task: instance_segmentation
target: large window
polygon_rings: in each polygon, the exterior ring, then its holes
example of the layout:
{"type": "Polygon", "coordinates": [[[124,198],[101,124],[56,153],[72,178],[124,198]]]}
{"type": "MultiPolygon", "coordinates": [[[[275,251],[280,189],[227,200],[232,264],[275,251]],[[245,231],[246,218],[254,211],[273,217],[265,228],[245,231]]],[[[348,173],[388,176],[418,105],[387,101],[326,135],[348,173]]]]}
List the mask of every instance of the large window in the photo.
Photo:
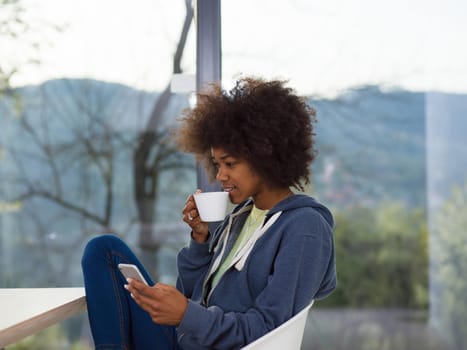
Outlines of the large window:
{"type": "MultiPolygon", "coordinates": [[[[467,348],[467,286],[464,280],[467,253],[466,208],[467,154],[463,145],[467,127],[467,46],[463,45],[466,23],[467,3],[459,0],[401,1],[236,0],[222,2],[222,80],[227,87],[241,73],[288,80],[318,111],[317,137],[320,156],[312,166],[313,184],[307,191],[332,209],[336,219],[335,233],[339,285],[334,295],[312,307],[302,349],[458,349],[467,348]]],[[[115,0],[0,0],[0,199],[0,287],[82,286],[80,261],[83,245],[92,236],[110,232],[124,237],[138,253],[155,278],[172,284],[175,277],[175,252],[187,240],[185,228],[180,227],[180,211],[186,197],[196,186],[195,162],[191,157],[177,152],[168,135],[182,109],[189,106],[189,94],[172,94],[169,87],[173,73],[196,73],[195,30],[191,1],[115,0]]],[[[85,314],[33,336],[10,348],[45,349],[56,343],[63,348],[91,349],[85,314]]]]}
{"type": "Polygon", "coordinates": [[[240,1],[222,1],[223,79],[227,83],[237,75],[247,74],[286,79],[318,110],[317,134],[319,157],[313,166],[313,183],[308,192],[331,208],[336,218],[335,232],[338,274],[338,288],[331,297],[314,305],[302,349],[461,349],[467,346],[466,309],[467,285],[464,280],[467,252],[466,207],[467,154],[463,135],[467,134],[467,47],[460,44],[467,30],[465,19],[467,5],[459,1],[393,1],[389,2],[360,0],[348,1],[240,1]]]}
{"type": "MultiPolygon", "coordinates": [[[[157,280],[175,283],[175,253],[188,239],[187,230],[180,222],[181,213],[186,197],[196,189],[195,159],[177,151],[169,135],[182,109],[188,107],[189,94],[176,94],[169,91],[173,73],[195,73],[195,31],[191,1],[69,1],[1,0],[0,5],[0,44],[2,52],[0,67],[0,228],[0,287],[31,287],[82,286],[80,260],[84,244],[93,236],[105,233],[117,234],[132,245],[157,280]]],[[[86,348],[86,342],[78,341],[87,326],[86,314],[82,317],[45,331],[17,346],[30,349],[44,349],[59,343],[62,348],[71,348],[71,343],[86,348]],[[52,336],[63,340],[50,340],[52,336]]]]}

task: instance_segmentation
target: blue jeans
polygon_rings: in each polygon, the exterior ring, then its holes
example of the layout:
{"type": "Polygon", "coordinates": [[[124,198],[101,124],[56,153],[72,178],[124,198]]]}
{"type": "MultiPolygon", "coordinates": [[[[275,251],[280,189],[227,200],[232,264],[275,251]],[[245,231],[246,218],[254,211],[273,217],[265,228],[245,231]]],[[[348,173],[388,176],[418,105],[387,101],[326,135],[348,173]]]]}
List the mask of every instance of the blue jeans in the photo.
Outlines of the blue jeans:
{"type": "Polygon", "coordinates": [[[137,265],[150,285],[154,284],[150,277],[129,247],[120,239],[113,235],[103,235],[90,240],[86,246],[82,259],[82,263],[89,321],[96,349],[128,350],[132,349],[141,350],[178,349],[176,332],[175,327],[156,324],[151,319],[148,313],[139,307],[131,297],[129,292],[123,287],[127,282],[116,266],[120,263],[129,263],[137,265]]]}

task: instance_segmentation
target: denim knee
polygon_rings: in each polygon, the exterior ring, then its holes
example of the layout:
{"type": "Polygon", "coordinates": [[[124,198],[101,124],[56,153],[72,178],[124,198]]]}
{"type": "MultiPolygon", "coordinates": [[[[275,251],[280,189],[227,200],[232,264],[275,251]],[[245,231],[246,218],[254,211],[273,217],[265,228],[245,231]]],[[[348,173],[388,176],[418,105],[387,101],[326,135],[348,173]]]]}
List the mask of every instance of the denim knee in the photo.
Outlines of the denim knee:
{"type": "Polygon", "coordinates": [[[115,235],[110,234],[101,235],[93,238],[86,244],[81,261],[82,267],[86,266],[87,262],[96,258],[104,257],[111,249],[111,248],[124,243],[120,238],[115,235]]]}

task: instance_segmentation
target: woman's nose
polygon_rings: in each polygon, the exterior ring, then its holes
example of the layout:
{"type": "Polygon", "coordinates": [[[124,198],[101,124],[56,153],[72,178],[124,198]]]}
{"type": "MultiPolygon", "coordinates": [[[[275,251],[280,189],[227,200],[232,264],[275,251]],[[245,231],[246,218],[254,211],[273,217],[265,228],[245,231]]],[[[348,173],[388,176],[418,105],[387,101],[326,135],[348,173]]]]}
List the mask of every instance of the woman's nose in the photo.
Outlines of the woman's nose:
{"type": "Polygon", "coordinates": [[[217,181],[225,181],[227,179],[227,175],[225,171],[220,167],[219,168],[217,172],[216,177],[217,181]]]}

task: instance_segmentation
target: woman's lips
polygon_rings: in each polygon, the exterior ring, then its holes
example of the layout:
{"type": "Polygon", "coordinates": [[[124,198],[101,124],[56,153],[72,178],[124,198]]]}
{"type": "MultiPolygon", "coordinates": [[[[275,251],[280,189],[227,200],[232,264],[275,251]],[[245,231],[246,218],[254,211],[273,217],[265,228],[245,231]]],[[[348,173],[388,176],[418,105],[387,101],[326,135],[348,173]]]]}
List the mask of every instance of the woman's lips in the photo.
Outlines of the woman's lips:
{"type": "Polygon", "coordinates": [[[223,191],[225,192],[229,192],[229,193],[233,191],[234,189],[234,187],[232,186],[223,186],[223,191]]]}

